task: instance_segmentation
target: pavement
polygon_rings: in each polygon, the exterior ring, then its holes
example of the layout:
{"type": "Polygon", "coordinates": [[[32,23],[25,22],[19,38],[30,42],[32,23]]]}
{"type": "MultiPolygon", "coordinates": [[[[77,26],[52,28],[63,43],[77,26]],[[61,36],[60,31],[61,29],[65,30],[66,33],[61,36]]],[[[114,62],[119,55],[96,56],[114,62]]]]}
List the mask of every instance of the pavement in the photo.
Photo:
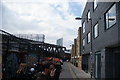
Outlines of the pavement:
{"type": "Polygon", "coordinates": [[[70,67],[70,64],[66,62],[64,62],[62,66],[62,70],[60,74],[60,79],[72,78],[76,78],[75,74],[73,73],[70,67]]]}
{"type": "Polygon", "coordinates": [[[77,67],[76,67],[72,64],[69,62],[64,62],[62,68],[63,68],[61,73],[60,76],[60,80],[62,79],[73,80],[82,80],[82,79],[87,80],[90,79],[88,80],[93,80],[89,78],[91,78],[90,74],[87,73],[82,70],[81,70],[77,67]]]}

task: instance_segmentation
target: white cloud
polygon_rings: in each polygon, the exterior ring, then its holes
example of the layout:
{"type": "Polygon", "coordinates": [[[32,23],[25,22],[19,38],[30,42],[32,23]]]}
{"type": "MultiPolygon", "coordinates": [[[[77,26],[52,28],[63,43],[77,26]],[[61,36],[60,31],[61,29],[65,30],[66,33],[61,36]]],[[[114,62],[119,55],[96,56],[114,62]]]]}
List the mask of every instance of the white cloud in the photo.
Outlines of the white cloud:
{"type": "MultiPolygon", "coordinates": [[[[23,3],[28,2],[33,2],[31,3],[38,2],[36,3],[40,2],[53,3],[68,2],[85,2],[87,0],[1,0],[4,2],[25,2],[23,3]]],[[[93,0],[89,0],[87,1],[91,1],[93,0]]]]}
{"type": "Polygon", "coordinates": [[[34,0],[30,0],[31,2],[30,2],[27,0],[20,0],[22,1],[16,0],[4,0],[3,3],[3,9],[4,7],[3,14],[3,29],[4,29],[12,33],[30,33],[36,33],[45,34],[46,36],[46,42],[51,43],[56,43],[56,41],[57,39],[62,37],[64,38],[64,42],[65,46],[69,47],[70,44],[72,44],[73,40],[77,35],[77,33],[79,25],[77,21],[74,20],[75,16],[71,14],[69,14],[69,3],[67,2],[61,2],[63,1],[58,2],[54,1],[55,2],[48,2],[46,3],[42,2],[36,3],[38,2],[32,2],[34,0]],[[17,1],[19,2],[16,2],[17,1]],[[24,2],[25,1],[27,2],[24,2]]]}

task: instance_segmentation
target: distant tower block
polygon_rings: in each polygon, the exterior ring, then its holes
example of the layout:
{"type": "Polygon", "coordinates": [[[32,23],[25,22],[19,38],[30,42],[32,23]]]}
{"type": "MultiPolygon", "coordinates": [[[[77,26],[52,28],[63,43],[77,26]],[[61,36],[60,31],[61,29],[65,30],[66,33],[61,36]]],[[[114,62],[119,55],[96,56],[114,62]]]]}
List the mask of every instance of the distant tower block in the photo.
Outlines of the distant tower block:
{"type": "Polygon", "coordinates": [[[63,38],[61,38],[57,40],[56,44],[60,46],[63,46],[63,38]]]}

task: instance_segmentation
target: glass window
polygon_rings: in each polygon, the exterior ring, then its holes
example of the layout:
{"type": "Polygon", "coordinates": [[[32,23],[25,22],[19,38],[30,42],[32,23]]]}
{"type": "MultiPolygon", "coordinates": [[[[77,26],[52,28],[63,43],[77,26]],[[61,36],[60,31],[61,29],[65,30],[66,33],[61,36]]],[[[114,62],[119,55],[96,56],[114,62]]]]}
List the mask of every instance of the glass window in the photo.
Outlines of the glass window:
{"type": "Polygon", "coordinates": [[[83,39],[83,46],[85,46],[85,39],[83,39]]]}
{"type": "Polygon", "coordinates": [[[94,0],[94,10],[96,8],[98,4],[98,0],[94,0]]]}
{"type": "Polygon", "coordinates": [[[82,27],[83,25],[83,34],[85,31],[85,23],[84,21],[82,27]]]}
{"type": "Polygon", "coordinates": [[[105,15],[106,21],[106,29],[107,29],[116,23],[116,5],[115,3],[105,15]]]}
{"type": "Polygon", "coordinates": [[[83,40],[83,52],[85,49],[85,37],[83,40]]]}
{"type": "Polygon", "coordinates": [[[91,40],[90,31],[87,35],[87,42],[88,44],[91,40]]]}
{"type": "Polygon", "coordinates": [[[89,21],[90,17],[90,9],[87,14],[87,21],[89,21]]]}
{"type": "Polygon", "coordinates": [[[98,22],[94,27],[94,38],[96,38],[97,37],[99,33],[98,32],[98,22]]]}

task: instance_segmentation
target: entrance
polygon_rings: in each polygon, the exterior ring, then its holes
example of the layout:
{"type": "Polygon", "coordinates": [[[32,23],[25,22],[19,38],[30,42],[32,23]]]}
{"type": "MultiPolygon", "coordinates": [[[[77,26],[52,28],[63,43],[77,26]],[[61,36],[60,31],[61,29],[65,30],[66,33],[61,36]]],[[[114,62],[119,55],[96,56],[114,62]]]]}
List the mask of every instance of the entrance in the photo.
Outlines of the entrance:
{"type": "Polygon", "coordinates": [[[82,68],[87,74],[89,71],[89,70],[90,66],[89,68],[90,64],[89,66],[90,60],[89,62],[90,55],[88,54],[83,56],[82,57],[82,68]]]}
{"type": "Polygon", "coordinates": [[[97,78],[101,78],[101,53],[100,52],[96,52],[95,55],[95,77],[97,78]]]}
{"type": "Polygon", "coordinates": [[[107,78],[119,78],[120,76],[120,68],[119,70],[120,66],[120,47],[115,47],[113,48],[107,48],[106,51],[106,75],[105,73],[106,77],[107,78]]]}
{"type": "Polygon", "coordinates": [[[117,47],[116,50],[113,51],[113,58],[114,56],[113,61],[114,61],[113,64],[114,65],[113,68],[114,71],[112,72],[114,72],[113,77],[114,78],[119,78],[120,76],[120,68],[119,70],[120,66],[120,51],[117,47]]]}

